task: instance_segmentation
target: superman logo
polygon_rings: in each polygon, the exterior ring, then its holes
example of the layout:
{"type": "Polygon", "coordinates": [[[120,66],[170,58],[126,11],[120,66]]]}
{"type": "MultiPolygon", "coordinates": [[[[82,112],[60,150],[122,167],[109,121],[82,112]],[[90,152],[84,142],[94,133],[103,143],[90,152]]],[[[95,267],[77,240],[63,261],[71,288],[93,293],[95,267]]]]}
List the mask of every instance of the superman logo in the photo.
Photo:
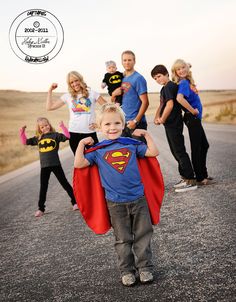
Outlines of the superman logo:
{"type": "Polygon", "coordinates": [[[118,172],[122,174],[123,174],[126,168],[131,157],[132,153],[129,149],[125,148],[120,148],[122,149],[107,151],[104,156],[105,157],[103,157],[108,164],[118,172]]]}
{"type": "Polygon", "coordinates": [[[127,93],[129,90],[131,86],[132,85],[128,82],[123,82],[121,88],[122,86],[122,90],[125,92],[123,93],[127,93]]]}
{"type": "Polygon", "coordinates": [[[109,82],[112,84],[116,84],[121,82],[121,79],[119,75],[114,75],[109,78],[109,82]]]}
{"type": "Polygon", "coordinates": [[[39,148],[39,152],[49,152],[55,149],[56,147],[56,141],[52,139],[48,138],[47,138],[40,140],[40,141],[38,145],[39,148]]]}

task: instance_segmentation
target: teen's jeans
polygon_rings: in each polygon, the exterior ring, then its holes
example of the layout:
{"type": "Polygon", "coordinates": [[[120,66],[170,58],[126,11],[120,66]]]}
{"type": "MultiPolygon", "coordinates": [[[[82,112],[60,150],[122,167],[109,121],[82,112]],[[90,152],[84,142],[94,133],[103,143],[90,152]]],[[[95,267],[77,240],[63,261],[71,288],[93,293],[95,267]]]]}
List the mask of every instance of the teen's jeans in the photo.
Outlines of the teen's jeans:
{"type": "Polygon", "coordinates": [[[182,125],[178,125],[177,127],[169,127],[165,126],[165,130],[168,143],[172,154],[178,163],[178,170],[181,176],[186,179],[194,179],[194,174],[191,162],[189,157],[186,151],[185,146],[183,132],[183,122],[182,125]]]}
{"type": "Polygon", "coordinates": [[[153,267],[152,261],[151,242],[153,231],[151,220],[145,197],[142,197],[137,200],[132,202],[122,203],[107,201],[108,208],[115,238],[115,248],[118,258],[118,265],[122,276],[128,273],[134,273],[137,268],[140,274],[141,271],[152,271],[153,267]]]}
{"type": "Polygon", "coordinates": [[[186,125],[188,129],[191,147],[191,156],[193,167],[196,177],[197,181],[199,182],[208,177],[207,169],[206,164],[206,159],[209,146],[204,130],[202,126],[201,120],[194,116],[190,113],[186,112],[184,115],[184,122],[186,125]]]}
{"type": "Polygon", "coordinates": [[[41,168],[40,179],[40,189],[38,207],[43,213],[45,210],[45,203],[49,180],[52,171],[64,189],[68,194],[70,196],[72,205],[76,204],[76,202],[71,185],[70,185],[65,176],[63,169],[62,169],[61,165],[57,166],[56,166],[41,168]]]}

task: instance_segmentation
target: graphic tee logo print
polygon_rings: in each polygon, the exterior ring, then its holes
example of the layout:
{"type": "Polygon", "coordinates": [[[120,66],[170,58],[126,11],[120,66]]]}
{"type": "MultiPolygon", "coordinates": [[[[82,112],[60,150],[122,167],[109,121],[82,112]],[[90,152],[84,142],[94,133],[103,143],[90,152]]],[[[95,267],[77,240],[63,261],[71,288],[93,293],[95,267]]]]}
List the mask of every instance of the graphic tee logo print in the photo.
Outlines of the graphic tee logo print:
{"type": "Polygon", "coordinates": [[[82,97],[78,100],[73,100],[72,103],[73,104],[72,107],[72,111],[75,113],[79,113],[83,114],[86,113],[90,113],[91,107],[91,103],[90,99],[82,97]]]}
{"type": "Polygon", "coordinates": [[[113,150],[109,151],[106,152],[103,158],[104,158],[107,163],[118,172],[122,174],[123,174],[127,166],[132,154],[130,150],[126,148],[122,148],[114,151],[113,150]]]}
{"type": "Polygon", "coordinates": [[[110,77],[109,82],[112,84],[116,84],[121,82],[121,79],[119,75],[114,75],[110,77]]]}
{"type": "Polygon", "coordinates": [[[55,149],[56,147],[56,141],[50,138],[47,138],[40,140],[38,144],[39,150],[39,152],[49,152],[55,149]]]}
{"type": "Polygon", "coordinates": [[[121,84],[122,89],[124,92],[124,94],[128,92],[131,86],[132,85],[128,82],[122,82],[122,86],[121,84]]]}

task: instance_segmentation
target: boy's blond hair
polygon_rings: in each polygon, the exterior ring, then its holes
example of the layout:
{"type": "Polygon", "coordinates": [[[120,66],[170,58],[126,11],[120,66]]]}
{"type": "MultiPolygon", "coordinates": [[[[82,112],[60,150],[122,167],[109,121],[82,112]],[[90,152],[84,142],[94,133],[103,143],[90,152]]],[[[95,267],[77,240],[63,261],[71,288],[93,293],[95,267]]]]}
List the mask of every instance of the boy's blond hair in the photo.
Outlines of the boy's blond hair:
{"type": "Polygon", "coordinates": [[[188,79],[192,85],[196,86],[194,80],[192,76],[192,72],[190,71],[191,65],[192,64],[188,63],[181,59],[177,59],[172,66],[171,70],[172,74],[172,80],[178,85],[181,79],[182,78],[179,78],[176,72],[176,69],[179,67],[184,65],[187,66],[188,73],[186,77],[186,79],[188,79]]]}
{"type": "Polygon", "coordinates": [[[114,104],[115,103],[107,103],[103,105],[102,106],[97,115],[96,122],[97,122],[97,126],[100,127],[102,122],[103,117],[105,113],[117,113],[119,114],[123,125],[125,125],[125,114],[123,110],[119,106],[114,104]]]}

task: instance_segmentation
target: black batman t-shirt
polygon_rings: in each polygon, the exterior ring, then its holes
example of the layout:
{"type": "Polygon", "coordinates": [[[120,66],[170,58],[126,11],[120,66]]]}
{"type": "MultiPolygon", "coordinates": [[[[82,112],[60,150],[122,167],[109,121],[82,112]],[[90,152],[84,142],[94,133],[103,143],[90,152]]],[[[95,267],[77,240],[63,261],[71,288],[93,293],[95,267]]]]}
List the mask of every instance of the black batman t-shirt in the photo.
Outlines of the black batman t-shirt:
{"type": "Polygon", "coordinates": [[[60,160],[58,155],[59,145],[60,142],[64,142],[69,139],[64,135],[64,134],[56,132],[52,132],[52,133],[43,134],[40,138],[36,137],[37,136],[27,139],[26,144],[29,145],[38,145],[39,151],[40,160],[41,168],[42,168],[61,165],[60,160]]]}
{"type": "Polygon", "coordinates": [[[120,87],[122,82],[123,76],[123,74],[121,72],[117,71],[116,72],[112,74],[110,73],[106,73],[102,82],[106,83],[108,90],[109,95],[113,94],[112,93],[115,89],[120,87]]]}

